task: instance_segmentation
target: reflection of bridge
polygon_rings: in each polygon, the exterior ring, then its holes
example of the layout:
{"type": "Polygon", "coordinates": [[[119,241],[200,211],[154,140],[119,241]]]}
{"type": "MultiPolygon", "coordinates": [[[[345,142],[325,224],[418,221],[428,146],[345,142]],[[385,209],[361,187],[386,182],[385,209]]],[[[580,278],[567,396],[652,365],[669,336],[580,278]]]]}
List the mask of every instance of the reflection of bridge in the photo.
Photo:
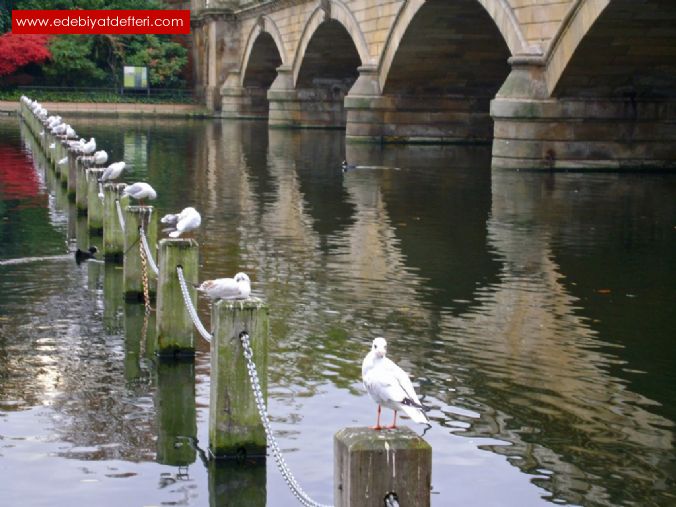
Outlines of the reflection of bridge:
{"type": "Polygon", "coordinates": [[[497,168],[600,167],[627,167],[676,168],[676,49],[676,2],[659,0],[405,0],[192,0],[194,47],[197,82],[205,91],[209,108],[227,117],[268,117],[271,126],[300,127],[346,127],[348,140],[383,142],[493,142],[493,166],[497,168]]]}

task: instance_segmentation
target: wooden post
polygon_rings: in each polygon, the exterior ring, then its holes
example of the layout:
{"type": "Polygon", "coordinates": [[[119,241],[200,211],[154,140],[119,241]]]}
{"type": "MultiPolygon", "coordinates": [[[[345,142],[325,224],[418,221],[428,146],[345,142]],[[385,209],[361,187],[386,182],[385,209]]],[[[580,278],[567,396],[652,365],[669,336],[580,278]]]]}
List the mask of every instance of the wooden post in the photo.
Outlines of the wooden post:
{"type": "Polygon", "coordinates": [[[88,221],[90,233],[96,235],[103,235],[103,200],[99,195],[99,185],[98,180],[103,173],[103,169],[99,169],[91,168],[86,170],[85,174],[87,179],[88,189],[87,209],[88,221]]]}
{"type": "Polygon", "coordinates": [[[394,430],[377,430],[362,428],[343,428],[334,436],[334,507],[383,507],[386,495],[393,493],[397,495],[399,505],[408,506],[430,507],[432,449],[430,445],[409,428],[404,427],[394,430]]]}
{"type": "MultiPolygon", "coordinates": [[[[125,301],[144,301],[143,290],[142,267],[139,249],[140,241],[140,227],[143,223],[149,247],[155,259],[156,258],[155,249],[157,234],[157,218],[152,206],[128,206],[125,211],[125,236],[124,259],[124,285],[125,301]]],[[[148,265],[148,272],[150,299],[153,300],[155,296],[155,283],[156,277],[148,265]]]]}
{"type": "Polygon", "coordinates": [[[72,202],[74,202],[76,198],[77,174],[77,166],[76,161],[78,154],[73,150],[67,149],[68,163],[68,181],[67,185],[68,195],[68,199],[72,202]]]}
{"type": "Polygon", "coordinates": [[[156,350],[159,355],[194,355],[195,351],[194,334],[194,325],[186,308],[176,270],[176,266],[182,266],[185,279],[194,305],[197,299],[194,286],[198,281],[198,243],[191,239],[162,239],[159,244],[159,275],[157,285],[157,343],[156,350]]]}
{"type": "Polygon", "coordinates": [[[83,215],[87,213],[88,197],[88,186],[85,172],[86,170],[79,155],[76,158],[76,200],[75,200],[78,213],[83,215]]]}
{"type": "Polygon", "coordinates": [[[265,457],[267,443],[265,433],[256,407],[239,335],[244,329],[248,332],[253,353],[253,357],[260,379],[260,386],[264,396],[267,401],[267,362],[269,325],[267,305],[257,297],[242,301],[220,300],[213,305],[212,312],[213,341],[211,347],[211,379],[209,425],[209,446],[211,455],[218,458],[244,457],[248,458],[265,457]]]}
{"type": "Polygon", "coordinates": [[[127,185],[123,183],[107,183],[103,185],[104,193],[103,230],[103,254],[106,261],[121,263],[123,262],[124,243],[124,232],[119,220],[116,201],[120,201],[120,209],[123,215],[129,201],[129,196],[122,197],[122,192],[127,185]]]}
{"type": "Polygon", "coordinates": [[[156,362],[157,382],[157,389],[155,399],[157,423],[157,448],[156,461],[161,464],[176,466],[186,466],[194,462],[196,458],[196,450],[190,439],[195,439],[197,435],[195,391],[195,368],[193,359],[185,359],[179,360],[171,360],[161,359],[156,362]]]}

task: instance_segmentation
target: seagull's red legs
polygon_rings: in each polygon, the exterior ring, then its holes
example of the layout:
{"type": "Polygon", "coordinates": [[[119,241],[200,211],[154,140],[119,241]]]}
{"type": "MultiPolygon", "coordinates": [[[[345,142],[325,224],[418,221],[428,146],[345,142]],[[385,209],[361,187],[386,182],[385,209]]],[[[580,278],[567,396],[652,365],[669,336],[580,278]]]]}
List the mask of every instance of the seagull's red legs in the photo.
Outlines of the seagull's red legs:
{"type": "Polygon", "coordinates": [[[394,411],[394,418],[392,424],[386,427],[386,429],[394,429],[397,427],[396,425],[397,411],[394,411]]]}
{"type": "Polygon", "coordinates": [[[371,427],[371,429],[378,430],[382,429],[383,428],[380,424],[381,407],[379,403],[378,405],[377,414],[377,421],[376,425],[371,427]]]}

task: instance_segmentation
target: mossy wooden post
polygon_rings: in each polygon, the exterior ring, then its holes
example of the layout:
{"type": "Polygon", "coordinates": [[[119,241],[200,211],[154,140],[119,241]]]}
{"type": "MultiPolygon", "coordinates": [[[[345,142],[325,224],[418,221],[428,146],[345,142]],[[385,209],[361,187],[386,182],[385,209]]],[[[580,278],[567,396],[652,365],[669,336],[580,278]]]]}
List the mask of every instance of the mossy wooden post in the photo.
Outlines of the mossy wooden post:
{"type": "Polygon", "coordinates": [[[127,185],[123,183],[107,183],[103,185],[104,196],[103,213],[103,251],[104,259],[109,262],[122,263],[124,250],[124,231],[120,223],[116,203],[119,200],[120,209],[123,215],[129,201],[129,196],[122,197],[122,192],[127,185]]]}
{"type": "Polygon", "coordinates": [[[393,430],[377,430],[362,427],[341,429],[334,437],[334,507],[383,507],[386,494],[395,493],[399,505],[425,507],[430,506],[432,449],[428,443],[409,428],[404,427],[393,430]]]}
{"type": "Polygon", "coordinates": [[[195,439],[197,435],[195,391],[195,368],[193,359],[170,360],[161,358],[156,362],[157,386],[157,393],[155,398],[157,425],[157,450],[156,459],[158,463],[173,466],[186,466],[193,463],[196,458],[196,450],[191,441],[195,439]]]}
{"type": "Polygon", "coordinates": [[[177,266],[182,266],[185,280],[194,305],[197,299],[194,286],[198,281],[198,243],[191,239],[162,239],[159,244],[158,254],[159,260],[159,273],[157,285],[157,354],[161,356],[191,356],[195,354],[194,331],[194,325],[186,308],[176,270],[177,266]]]}
{"type": "Polygon", "coordinates": [[[77,167],[76,160],[78,155],[76,151],[69,149],[67,151],[68,163],[67,167],[68,175],[67,192],[68,190],[68,199],[73,203],[76,199],[77,173],[77,167]]]}
{"type": "Polygon", "coordinates": [[[242,331],[247,331],[253,352],[253,360],[257,368],[262,392],[267,401],[267,366],[269,325],[267,305],[257,297],[242,301],[220,300],[212,306],[212,316],[213,338],[211,348],[211,380],[209,426],[209,446],[212,456],[219,458],[245,457],[250,458],[264,458],[266,451],[266,437],[255,403],[241,343],[239,336],[242,331]]]}
{"type": "Polygon", "coordinates": [[[98,180],[103,173],[103,169],[90,168],[85,171],[88,187],[87,211],[89,228],[91,234],[96,235],[103,235],[103,200],[99,195],[99,184],[98,180]]]}
{"type": "MultiPolygon", "coordinates": [[[[143,223],[151,254],[156,258],[155,249],[157,234],[157,218],[152,206],[127,206],[124,213],[125,221],[124,274],[124,285],[125,301],[144,301],[143,290],[142,266],[139,248],[140,242],[140,228],[143,223]]],[[[148,274],[150,298],[152,301],[155,296],[155,283],[156,277],[148,264],[148,274]]]]}
{"type": "Polygon", "coordinates": [[[88,186],[85,172],[86,170],[83,164],[80,156],[76,156],[76,198],[75,200],[78,213],[83,215],[87,213],[88,197],[88,186]]]}

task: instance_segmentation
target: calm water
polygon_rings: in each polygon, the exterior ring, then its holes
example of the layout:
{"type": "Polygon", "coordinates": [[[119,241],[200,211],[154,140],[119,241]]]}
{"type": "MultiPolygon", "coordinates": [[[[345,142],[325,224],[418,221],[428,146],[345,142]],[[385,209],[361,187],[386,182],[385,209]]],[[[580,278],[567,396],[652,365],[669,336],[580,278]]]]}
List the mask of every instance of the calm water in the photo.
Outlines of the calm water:
{"type": "MultiPolygon", "coordinates": [[[[676,501],[674,435],[676,416],[676,175],[490,173],[490,150],[482,147],[372,147],[344,145],[342,132],[269,130],[264,123],[73,120],[76,130],[134,165],[127,181],[148,180],[157,189],[160,214],[194,204],[205,217],[199,234],[202,278],[229,276],[241,269],[251,274],[255,292],[269,301],[272,319],[269,404],[275,432],[300,483],[317,501],[332,502],[332,436],[341,427],[374,424],[375,406],[361,388],[360,363],[374,336],[386,336],[392,357],[411,373],[429,411],[433,427],[424,435],[433,447],[433,506],[630,505],[674,505],[676,501]],[[338,167],[343,158],[369,167],[342,174],[338,167]]],[[[0,486],[3,505],[58,506],[87,505],[296,506],[271,459],[265,469],[208,466],[188,438],[196,436],[200,450],[208,447],[209,347],[199,338],[196,364],[157,364],[141,339],[144,315],[139,305],[124,305],[120,298],[121,270],[109,264],[75,265],[67,250],[93,243],[40,154],[30,150],[30,137],[15,118],[0,119],[0,486]],[[173,406],[192,416],[179,429],[166,427],[173,406]],[[14,263],[6,260],[40,256],[54,258],[14,263]]],[[[208,323],[209,309],[203,301],[199,310],[208,323]]]]}

